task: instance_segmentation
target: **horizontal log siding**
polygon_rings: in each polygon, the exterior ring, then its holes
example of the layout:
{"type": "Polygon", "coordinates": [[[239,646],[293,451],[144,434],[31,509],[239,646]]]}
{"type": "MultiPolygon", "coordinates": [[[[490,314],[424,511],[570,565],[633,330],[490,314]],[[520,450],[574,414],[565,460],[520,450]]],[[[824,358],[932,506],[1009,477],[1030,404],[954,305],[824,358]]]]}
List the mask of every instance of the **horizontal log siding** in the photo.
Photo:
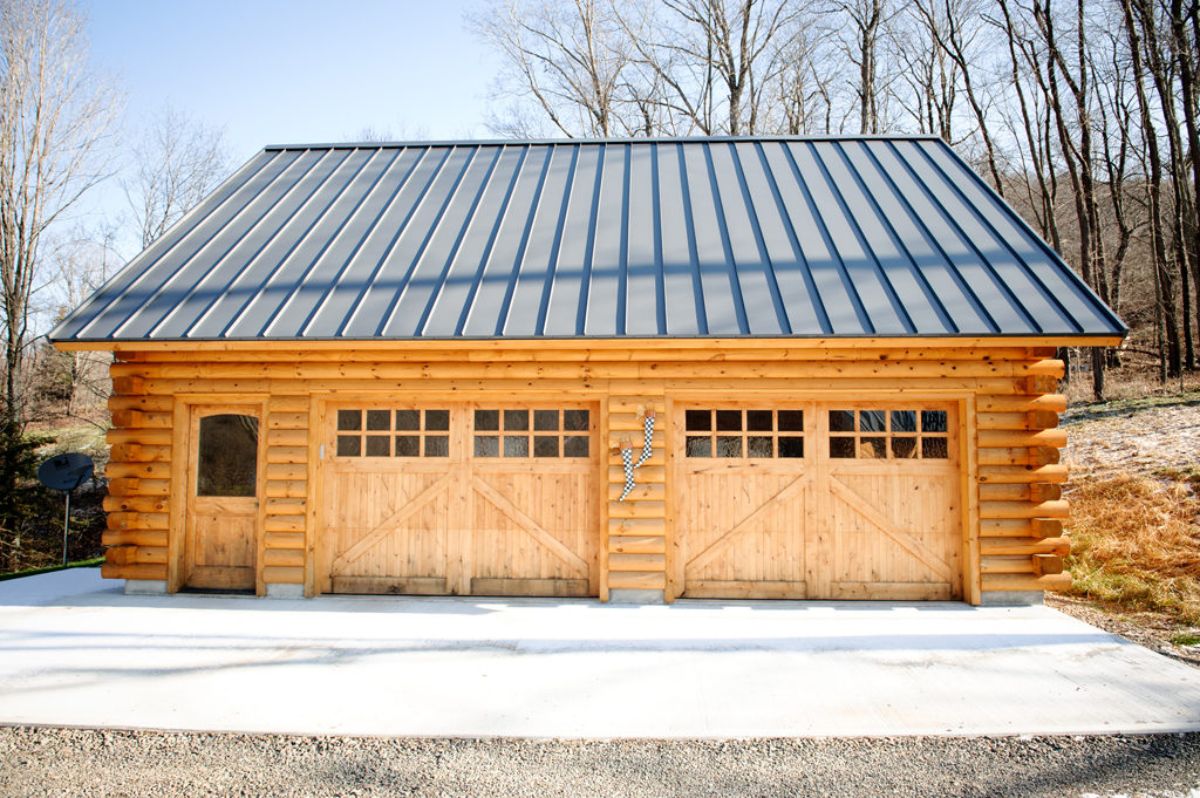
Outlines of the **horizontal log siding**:
{"type": "Polygon", "coordinates": [[[662,394],[663,382],[655,380],[647,393],[613,395],[608,398],[607,439],[603,442],[607,450],[606,509],[606,541],[602,541],[602,599],[607,600],[609,590],[643,589],[665,591],[667,570],[666,471],[666,404],[662,394]],[[636,461],[641,455],[645,438],[643,417],[650,410],[656,414],[651,456],[634,473],[636,486],[623,502],[619,500],[624,488],[624,470],[619,448],[630,445],[636,461]]]}
{"type": "Polygon", "coordinates": [[[1050,349],[999,344],[994,347],[831,348],[739,347],[718,350],[687,346],[599,346],[593,350],[554,349],[548,341],[545,348],[383,349],[298,351],[279,346],[265,349],[120,351],[111,369],[114,381],[111,477],[106,577],[165,579],[168,547],[169,500],[174,395],[267,394],[265,492],[259,549],[259,590],[272,583],[313,585],[316,445],[313,397],[413,396],[415,391],[467,397],[476,392],[533,393],[601,402],[601,435],[607,462],[601,549],[601,596],[613,589],[666,589],[670,548],[667,400],[681,394],[743,399],[821,396],[840,391],[843,398],[873,398],[895,392],[975,398],[976,485],[972,485],[979,521],[966,540],[979,554],[977,573],[968,573],[968,597],[995,590],[1060,589],[1070,583],[1046,558],[1060,558],[1070,549],[1062,532],[1067,510],[1060,488],[1068,474],[1058,455],[1066,440],[1056,426],[1066,400],[1055,391],[1063,368],[1050,349]],[[637,473],[638,487],[625,502],[618,502],[624,478],[618,448],[624,439],[641,447],[641,413],[650,407],[658,413],[653,455],[637,473]]]}
{"type": "Polygon", "coordinates": [[[263,589],[272,584],[307,584],[306,574],[311,567],[309,524],[309,454],[310,448],[309,397],[302,395],[272,395],[268,399],[265,429],[266,441],[266,468],[258,562],[259,576],[258,583],[263,589]]]}
{"type": "Polygon", "coordinates": [[[172,397],[141,393],[142,380],[124,379],[114,383],[114,392],[108,402],[113,424],[107,436],[111,451],[106,473],[109,487],[103,505],[107,515],[107,523],[101,542],[106,548],[102,576],[109,578],[165,581],[168,577],[173,416],[174,402],[172,397]]]}

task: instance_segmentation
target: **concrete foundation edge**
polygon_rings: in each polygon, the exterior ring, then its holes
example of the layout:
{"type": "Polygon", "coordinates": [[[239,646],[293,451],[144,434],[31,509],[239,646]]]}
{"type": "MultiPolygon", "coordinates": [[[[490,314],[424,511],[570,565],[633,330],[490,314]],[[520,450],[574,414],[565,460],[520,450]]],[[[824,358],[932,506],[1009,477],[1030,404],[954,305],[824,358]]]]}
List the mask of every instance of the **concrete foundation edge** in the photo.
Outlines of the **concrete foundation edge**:
{"type": "Polygon", "coordinates": [[[609,593],[609,603],[618,604],[665,604],[664,591],[649,589],[612,589],[609,593]]]}
{"type": "Polygon", "coordinates": [[[127,595],[163,595],[167,593],[167,584],[165,580],[132,580],[126,579],[124,586],[124,593],[127,595]]]}
{"type": "Polygon", "coordinates": [[[1017,606],[1035,606],[1044,604],[1044,591],[984,591],[981,595],[980,605],[994,607],[1017,606]]]}
{"type": "Polygon", "coordinates": [[[266,597],[277,599],[299,599],[304,598],[304,586],[299,584],[266,584],[266,597]]]}

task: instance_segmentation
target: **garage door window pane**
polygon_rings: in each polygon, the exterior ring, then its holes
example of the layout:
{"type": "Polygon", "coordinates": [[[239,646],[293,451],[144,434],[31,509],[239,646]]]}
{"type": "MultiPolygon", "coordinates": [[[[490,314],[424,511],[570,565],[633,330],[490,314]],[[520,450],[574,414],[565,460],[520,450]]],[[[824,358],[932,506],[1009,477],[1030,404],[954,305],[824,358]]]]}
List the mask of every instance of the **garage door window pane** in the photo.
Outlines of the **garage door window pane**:
{"type": "Polygon", "coordinates": [[[250,415],[223,414],[200,418],[197,458],[197,496],[250,497],[256,495],[256,477],[258,442],[258,420],[250,415]]]}
{"type": "Polygon", "coordinates": [[[747,453],[750,458],[771,458],[774,454],[773,438],[768,436],[752,436],[747,438],[747,453]]]}
{"type": "Polygon", "coordinates": [[[746,428],[750,431],[772,431],[773,427],[773,413],[769,410],[748,410],[746,414],[746,428]]]}
{"type": "Polygon", "coordinates": [[[450,411],[445,409],[385,408],[367,408],[363,409],[341,409],[337,411],[339,433],[336,439],[335,454],[339,457],[388,457],[409,458],[450,456],[448,435],[435,433],[450,431],[450,411]]]}
{"type": "Polygon", "coordinates": [[[859,446],[860,457],[867,459],[885,459],[887,455],[886,439],[881,437],[863,437],[859,446]]]}
{"type": "Polygon", "coordinates": [[[891,411],[891,429],[892,433],[911,432],[915,433],[917,430],[917,416],[916,411],[908,410],[903,411],[891,411]]]}
{"type": "Polygon", "coordinates": [[[474,443],[474,455],[477,457],[499,457],[499,436],[475,436],[474,443]]]}
{"type": "Polygon", "coordinates": [[[922,457],[928,459],[948,459],[948,443],[946,438],[942,437],[924,437],[922,440],[922,457]]]}
{"type": "Polygon", "coordinates": [[[684,457],[703,458],[707,457],[765,459],[782,457],[803,458],[803,439],[804,421],[803,410],[778,410],[770,408],[724,409],[685,409],[684,422],[687,434],[684,444],[684,457]],[[790,432],[790,443],[785,446],[781,432],[790,432]]]}
{"type": "Polygon", "coordinates": [[[738,410],[718,410],[716,413],[716,429],[719,431],[740,431],[743,429],[742,422],[742,413],[738,410]]]}
{"type": "Polygon", "coordinates": [[[742,456],[742,439],[739,437],[733,437],[719,436],[716,440],[716,445],[717,457],[724,458],[737,458],[742,456]]]}
{"type": "Polygon", "coordinates": [[[830,456],[833,458],[855,458],[855,447],[856,439],[852,437],[830,437],[830,456]]]}
{"type": "Polygon", "coordinates": [[[840,410],[834,410],[829,412],[829,426],[831,431],[838,432],[853,432],[855,429],[854,411],[840,410]]]}
{"type": "Polygon", "coordinates": [[[584,433],[590,431],[590,415],[587,409],[537,408],[502,408],[475,411],[476,430],[496,431],[503,434],[476,436],[475,456],[483,457],[500,456],[507,458],[569,458],[590,456],[590,443],[587,434],[564,435],[565,432],[584,433]],[[495,438],[495,453],[491,442],[480,443],[481,438],[495,438]],[[531,436],[530,431],[539,433],[531,436]]]}
{"type": "Polygon", "coordinates": [[[366,455],[369,457],[386,457],[391,454],[390,445],[390,436],[384,436],[372,435],[366,437],[366,455]]]}
{"type": "Polygon", "coordinates": [[[778,413],[778,431],[804,432],[804,414],[802,410],[780,410],[778,413]]]}
{"type": "Polygon", "coordinates": [[[923,411],[921,415],[922,431],[927,432],[948,432],[947,417],[947,413],[944,411],[923,411]]]}
{"type": "Polygon", "coordinates": [[[778,442],[779,458],[804,458],[804,439],[801,437],[780,437],[778,442]]]}
{"type": "Polygon", "coordinates": [[[948,432],[948,412],[944,410],[923,410],[915,409],[861,409],[856,412],[857,429],[847,429],[850,418],[855,412],[848,410],[830,411],[830,428],[833,433],[858,431],[859,435],[831,435],[830,456],[838,458],[913,460],[918,459],[949,459],[948,432]]]}
{"type": "Polygon", "coordinates": [[[868,411],[860,411],[859,418],[859,425],[860,431],[867,432],[882,432],[886,431],[886,411],[881,411],[872,410],[868,411]]]}
{"type": "Polygon", "coordinates": [[[568,436],[564,438],[563,451],[565,457],[580,457],[584,458],[589,457],[589,439],[585,436],[568,436]]]}

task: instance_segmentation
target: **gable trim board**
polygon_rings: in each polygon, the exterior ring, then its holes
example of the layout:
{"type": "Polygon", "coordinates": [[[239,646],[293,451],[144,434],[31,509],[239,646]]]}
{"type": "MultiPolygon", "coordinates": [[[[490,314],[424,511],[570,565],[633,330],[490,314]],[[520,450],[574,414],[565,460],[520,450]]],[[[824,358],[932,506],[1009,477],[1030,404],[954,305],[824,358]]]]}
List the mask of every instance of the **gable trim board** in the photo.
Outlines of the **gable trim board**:
{"type": "Polygon", "coordinates": [[[948,147],[934,139],[862,137],[563,142],[475,142],[267,148],[71,315],[52,334],[58,348],[113,350],[106,576],[187,588],[201,538],[206,563],[252,570],[260,596],[332,590],[617,597],[952,598],[977,603],[986,595],[1066,586],[1062,448],[1059,346],[1116,344],[1125,327],[948,147]],[[258,408],[257,523],[193,531],[186,516],[199,465],[195,416],[251,403],[258,408]],[[651,452],[625,502],[620,447],[639,446],[648,412],[657,414],[651,452]]]}

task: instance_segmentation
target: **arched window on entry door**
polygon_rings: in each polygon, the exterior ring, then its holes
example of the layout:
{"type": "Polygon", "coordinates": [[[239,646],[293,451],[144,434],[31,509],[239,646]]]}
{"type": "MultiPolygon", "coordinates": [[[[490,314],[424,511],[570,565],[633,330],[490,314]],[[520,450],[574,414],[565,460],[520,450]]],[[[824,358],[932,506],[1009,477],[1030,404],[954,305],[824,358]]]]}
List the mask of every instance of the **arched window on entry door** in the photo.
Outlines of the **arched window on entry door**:
{"type": "Polygon", "coordinates": [[[254,497],[257,492],[258,419],[252,416],[233,414],[221,414],[202,417],[199,422],[199,430],[196,495],[222,497],[254,497]]]}

